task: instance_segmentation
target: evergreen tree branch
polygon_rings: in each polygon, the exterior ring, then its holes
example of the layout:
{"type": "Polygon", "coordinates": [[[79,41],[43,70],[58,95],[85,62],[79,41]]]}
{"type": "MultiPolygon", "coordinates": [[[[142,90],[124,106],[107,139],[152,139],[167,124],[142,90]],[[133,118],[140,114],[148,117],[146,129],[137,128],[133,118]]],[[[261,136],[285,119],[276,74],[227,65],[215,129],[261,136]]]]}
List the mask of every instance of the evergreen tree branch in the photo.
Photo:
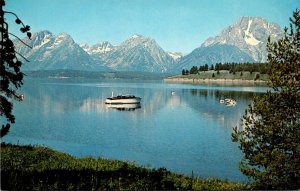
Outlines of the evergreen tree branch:
{"type": "Polygon", "coordinates": [[[4,11],[4,13],[10,14],[14,15],[17,19],[19,19],[20,23],[20,25],[21,23],[24,28],[25,26],[23,22],[22,22],[17,15],[17,14],[14,13],[9,11],[4,11]]]}
{"type": "Polygon", "coordinates": [[[16,38],[26,46],[32,49],[34,47],[32,47],[24,42],[24,41],[17,36],[12,33],[8,32],[10,33],[7,33],[15,37],[16,38]]]}
{"type": "Polygon", "coordinates": [[[19,53],[20,52],[15,51],[16,55],[17,54],[25,60],[25,61],[30,62],[29,60],[24,57],[24,56],[19,53]]]}

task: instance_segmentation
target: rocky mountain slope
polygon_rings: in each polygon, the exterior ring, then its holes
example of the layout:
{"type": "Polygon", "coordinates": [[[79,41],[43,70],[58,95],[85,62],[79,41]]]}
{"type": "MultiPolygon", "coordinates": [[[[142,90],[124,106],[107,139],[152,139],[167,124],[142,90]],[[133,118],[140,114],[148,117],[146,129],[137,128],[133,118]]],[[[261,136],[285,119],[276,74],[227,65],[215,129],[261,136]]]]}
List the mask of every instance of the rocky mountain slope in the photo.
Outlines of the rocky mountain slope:
{"type": "Polygon", "coordinates": [[[266,46],[268,37],[270,36],[272,41],[276,41],[281,38],[283,34],[278,24],[271,23],[260,17],[242,17],[232,25],[223,30],[220,34],[214,37],[209,38],[198,48],[193,51],[189,54],[184,57],[180,60],[179,68],[189,68],[195,65],[197,66],[206,64],[210,64],[230,62],[267,62],[267,55],[266,46]]]}
{"type": "Polygon", "coordinates": [[[212,45],[219,44],[223,44],[232,45],[238,47],[242,51],[246,53],[252,57],[256,62],[266,62],[267,58],[267,54],[266,47],[268,37],[270,36],[272,41],[276,41],[281,38],[283,34],[278,24],[271,23],[260,17],[242,17],[232,25],[225,29],[218,35],[212,38],[208,38],[200,47],[208,47],[212,45]]]}
{"type": "Polygon", "coordinates": [[[114,49],[114,51],[109,52],[103,59],[108,67],[120,71],[138,71],[159,72],[165,72],[174,66],[175,62],[169,54],[164,51],[153,39],[147,38],[140,35],[134,35],[126,40],[114,49]]]}
{"type": "Polygon", "coordinates": [[[28,63],[24,62],[22,66],[22,70],[46,70],[63,69],[84,70],[101,71],[105,71],[109,70],[107,67],[103,66],[103,62],[100,60],[95,60],[90,57],[69,35],[65,33],[61,33],[57,36],[48,31],[40,31],[42,32],[32,34],[32,41],[26,38],[22,40],[26,43],[33,48],[31,49],[25,46],[19,41],[15,39],[15,50],[31,61],[28,63]]]}
{"type": "MultiPolygon", "coordinates": [[[[100,59],[104,61],[104,65],[114,70],[119,71],[130,71],[153,72],[166,72],[175,65],[175,60],[170,54],[166,52],[152,39],[144,37],[140,35],[134,35],[123,42],[118,46],[114,46],[107,42],[100,43],[92,46],[84,45],[80,46],[91,56],[95,59],[100,59]]],[[[174,54],[174,57],[179,58],[180,56],[174,54]]]]}
{"type": "Polygon", "coordinates": [[[212,65],[210,64],[221,63],[229,63],[233,62],[237,63],[254,62],[254,59],[249,55],[242,51],[237,47],[233,45],[223,44],[215,44],[205,47],[200,47],[194,50],[189,54],[188,55],[183,57],[180,61],[180,65],[174,70],[180,71],[184,68],[189,69],[194,66],[201,66],[207,64],[212,65]]]}
{"type": "Polygon", "coordinates": [[[115,50],[117,48],[110,43],[106,41],[105,42],[94,44],[96,45],[89,46],[88,44],[84,44],[80,45],[81,48],[94,58],[97,59],[101,58],[99,59],[105,58],[106,55],[108,55],[108,53],[115,50]]]}

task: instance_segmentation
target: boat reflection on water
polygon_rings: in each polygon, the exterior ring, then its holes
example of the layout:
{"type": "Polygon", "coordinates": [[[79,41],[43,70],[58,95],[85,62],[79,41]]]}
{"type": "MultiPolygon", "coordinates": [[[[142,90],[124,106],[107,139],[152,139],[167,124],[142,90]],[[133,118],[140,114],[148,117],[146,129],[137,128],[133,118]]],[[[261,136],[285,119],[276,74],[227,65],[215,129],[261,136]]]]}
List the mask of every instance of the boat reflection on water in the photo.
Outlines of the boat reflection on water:
{"type": "Polygon", "coordinates": [[[111,108],[122,111],[135,111],[133,110],[137,109],[141,108],[141,104],[140,103],[124,104],[120,103],[122,104],[106,104],[108,108],[111,108]]]}

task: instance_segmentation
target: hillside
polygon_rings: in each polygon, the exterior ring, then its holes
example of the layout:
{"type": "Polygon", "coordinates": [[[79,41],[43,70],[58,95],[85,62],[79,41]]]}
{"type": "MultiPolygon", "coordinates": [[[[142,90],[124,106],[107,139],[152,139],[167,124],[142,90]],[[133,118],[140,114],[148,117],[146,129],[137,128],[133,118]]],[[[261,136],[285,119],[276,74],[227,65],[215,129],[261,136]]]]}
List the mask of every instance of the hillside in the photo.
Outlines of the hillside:
{"type": "Polygon", "coordinates": [[[183,68],[190,68],[193,66],[197,66],[206,64],[213,65],[211,64],[221,63],[225,63],[232,62],[239,63],[254,62],[253,58],[244,52],[242,51],[237,47],[232,45],[220,44],[213,45],[205,47],[200,47],[194,50],[189,54],[181,58],[179,67],[176,69],[180,71],[183,68]]]}
{"type": "Polygon", "coordinates": [[[218,75],[217,71],[212,70],[208,70],[210,71],[204,71],[197,73],[199,74],[179,75],[165,78],[165,81],[169,82],[188,83],[200,83],[205,82],[226,83],[241,83],[239,84],[248,83],[267,83],[268,78],[268,74],[261,74],[258,72],[252,72],[254,73],[246,72],[241,72],[231,73],[227,70],[220,70],[218,75]]]}

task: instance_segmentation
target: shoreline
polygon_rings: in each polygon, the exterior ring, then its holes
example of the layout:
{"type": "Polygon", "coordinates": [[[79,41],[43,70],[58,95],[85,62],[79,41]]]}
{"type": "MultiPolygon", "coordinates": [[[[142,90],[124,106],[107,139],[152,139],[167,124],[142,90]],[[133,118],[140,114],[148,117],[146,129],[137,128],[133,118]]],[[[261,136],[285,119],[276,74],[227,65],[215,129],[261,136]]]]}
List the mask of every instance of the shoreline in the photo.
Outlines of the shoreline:
{"type": "Polygon", "coordinates": [[[4,190],[93,190],[204,190],[208,188],[212,190],[242,190],[246,188],[246,184],[243,182],[228,181],[227,179],[193,177],[170,171],[164,167],[156,168],[142,166],[129,161],[116,160],[112,159],[88,157],[77,157],[46,147],[37,145],[33,146],[29,145],[19,145],[7,144],[3,142],[1,145],[1,165],[2,181],[1,188],[4,190]]]}
{"type": "Polygon", "coordinates": [[[246,85],[252,84],[255,85],[255,84],[262,85],[267,85],[267,81],[259,80],[255,80],[237,79],[216,79],[202,78],[198,78],[174,77],[170,77],[168,78],[164,78],[165,83],[166,82],[177,83],[183,83],[202,84],[225,84],[246,85]]]}

